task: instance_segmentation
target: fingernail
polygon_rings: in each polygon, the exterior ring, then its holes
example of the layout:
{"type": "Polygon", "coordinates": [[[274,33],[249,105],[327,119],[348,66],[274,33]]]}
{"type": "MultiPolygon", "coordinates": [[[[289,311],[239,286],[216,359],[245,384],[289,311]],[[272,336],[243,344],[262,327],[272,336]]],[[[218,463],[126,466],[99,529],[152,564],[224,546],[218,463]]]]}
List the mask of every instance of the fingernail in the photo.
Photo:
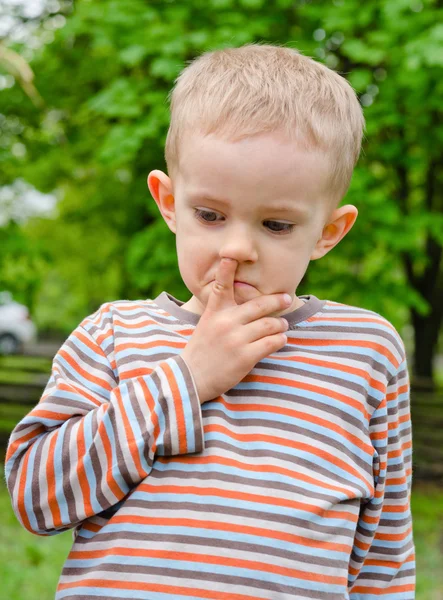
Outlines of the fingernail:
{"type": "Polygon", "coordinates": [[[284,294],[284,299],[285,303],[289,305],[290,304],[292,303],[292,299],[290,295],[288,294],[284,294]]]}

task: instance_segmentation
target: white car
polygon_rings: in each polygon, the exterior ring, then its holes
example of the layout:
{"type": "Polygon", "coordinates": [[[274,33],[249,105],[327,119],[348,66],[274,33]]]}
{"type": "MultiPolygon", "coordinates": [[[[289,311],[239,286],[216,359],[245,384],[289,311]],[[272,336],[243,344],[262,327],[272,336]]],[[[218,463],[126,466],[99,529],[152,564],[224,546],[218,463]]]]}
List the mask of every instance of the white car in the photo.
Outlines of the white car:
{"type": "Polygon", "coordinates": [[[32,321],[27,307],[14,301],[10,292],[0,292],[0,355],[6,355],[20,353],[28,343],[32,343],[36,341],[36,326],[32,321]]]}

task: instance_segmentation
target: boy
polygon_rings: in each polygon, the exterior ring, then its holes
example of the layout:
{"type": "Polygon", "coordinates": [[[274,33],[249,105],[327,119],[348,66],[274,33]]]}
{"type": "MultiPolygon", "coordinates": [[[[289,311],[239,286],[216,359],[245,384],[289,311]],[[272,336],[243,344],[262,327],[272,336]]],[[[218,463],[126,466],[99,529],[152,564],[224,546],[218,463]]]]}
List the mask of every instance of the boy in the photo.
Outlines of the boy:
{"type": "Polygon", "coordinates": [[[351,86],[335,72],[290,48],[254,44],[204,54],[184,69],[174,88],[166,153],[169,176],[157,169],[149,174],[148,186],[166,223],[175,234],[180,272],[193,297],[186,304],[163,291],[155,300],[109,302],[83,320],[56,354],[51,377],[39,404],[12,432],[7,458],[8,485],[17,517],[29,531],[45,536],[75,527],[75,540],[59,581],[56,598],[273,600],[369,600],[380,597],[403,600],[414,599],[414,549],[410,514],[411,448],[408,370],[403,342],[391,323],[373,311],[294,293],[311,260],[319,259],[340,242],[354,224],[358,210],[350,204],[337,208],[347,189],[359,154],[364,122],[360,106],[351,86]]]}

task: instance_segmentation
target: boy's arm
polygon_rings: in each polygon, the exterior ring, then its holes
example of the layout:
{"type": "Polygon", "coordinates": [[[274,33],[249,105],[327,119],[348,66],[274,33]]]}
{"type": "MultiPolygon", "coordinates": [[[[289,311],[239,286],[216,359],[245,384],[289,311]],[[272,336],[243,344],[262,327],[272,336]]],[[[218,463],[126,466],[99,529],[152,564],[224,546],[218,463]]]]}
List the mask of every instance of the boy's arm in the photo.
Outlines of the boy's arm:
{"type": "Polygon", "coordinates": [[[179,354],[161,362],[147,375],[137,375],[119,382],[104,352],[87,330],[80,324],[64,343],[54,358],[51,376],[38,404],[14,429],[9,440],[5,466],[7,483],[15,514],[25,528],[33,533],[45,535],[61,532],[119,502],[133,487],[150,473],[155,454],[165,456],[201,452],[204,448],[201,407],[190,371],[179,354]]]}
{"type": "Polygon", "coordinates": [[[374,470],[376,484],[374,496],[361,510],[354,546],[349,567],[349,582],[350,600],[370,600],[381,597],[392,599],[411,600],[415,599],[415,559],[410,502],[412,471],[412,441],[410,411],[410,388],[407,364],[402,341],[402,360],[388,384],[385,397],[373,414],[370,426],[370,435],[376,451],[374,470]]]}

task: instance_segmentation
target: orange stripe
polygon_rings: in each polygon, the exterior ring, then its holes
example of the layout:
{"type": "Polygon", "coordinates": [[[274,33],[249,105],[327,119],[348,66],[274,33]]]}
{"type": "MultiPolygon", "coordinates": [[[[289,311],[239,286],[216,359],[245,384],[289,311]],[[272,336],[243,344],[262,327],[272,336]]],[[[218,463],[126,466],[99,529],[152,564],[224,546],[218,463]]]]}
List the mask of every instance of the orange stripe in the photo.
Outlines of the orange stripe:
{"type": "MultiPolygon", "coordinates": [[[[113,338],[113,332],[111,331],[106,332],[98,336],[94,343],[91,343],[88,337],[82,335],[81,331],[77,329],[72,333],[80,340],[91,349],[94,354],[100,354],[111,366],[111,368],[115,370],[116,366],[116,362],[114,358],[111,363],[108,356],[105,353],[101,347],[101,343],[108,338],[113,338]]],[[[87,332],[89,336],[93,336],[87,332]]]]}
{"type": "Polygon", "coordinates": [[[138,475],[141,479],[145,477],[146,473],[142,467],[139,455],[137,444],[123,403],[120,391],[117,387],[115,390],[115,394],[118,406],[123,417],[123,424],[125,432],[127,442],[127,446],[131,454],[135,466],[137,470],[138,475]]]}
{"type": "Polygon", "coordinates": [[[372,377],[368,372],[363,369],[331,361],[316,359],[311,357],[295,356],[290,356],[286,357],[283,355],[281,356],[275,356],[276,360],[289,361],[299,364],[300,363],[337,371],[337,378],[340,379],[340,374],[345,373],[354,375],[366,381],[375,389],[384,393],[387,387],[381,382],[372,377]]]}
{"type": "Polygon", "coordinates": [[[140,329],[140,328],[151,325],[157,326],[160,324],[154,319],[149,317],[139,321],[137,323],[133,323],[126,321],[122,321],[116,316],[113,320],[113,324],[122,327],[123,329],[132,330],[140,329]]]}
{"type": "Polygon", "coordinates": [[[124,312],[128,312],[134,310],[134,308],[136,309],[145,310],[153,305],[153,302],[147,302],[143,304],[137,304],[136,301],[130,301],[130,305],[127,306],[123,304],[119,304],[118,302],[114,302],[114,306],[118,309],[118,311],[124,312]]]}
{"type": "MultiPolygon", "coordinates": [[[[216,456],[201,457],[192,455],[192,456],[157,457],[156,460],[164,464],[170,464],[172,460],[180,463],[205,464],[224,465],[247,471],[262,473],[282,474],[298,481],[303,481],[314,485],[319,486],[319,481],[318,479],[305,474],[281,467],[266,464],[252,465],[224,457],[216,456]]],[[[321,482],[321,487],[332,491],[342,493],[346,492],[345,488],[333,485],[325,482],[321,482]]],[[[355,498],[353,492],[347,491],[347,499],[351,499],[355,498]]]]}
{"type": "Polygon", "coordinates": [[[92,515],[93,513],[91,502],[91,493],[87,477],[84,463],[86,452],[84,437],[84,419],[81,419],[78,431],[77,440],[77,450],[79,459],[78,470],[78,474],[77,472],[80,487],[82,492],[83,502],[86,516],[92,515]]]}
{"type": "Polygon", "coordinates": [[[96,532],[100,531],[102,529],[103,525],[98,525],[100,524],[89,522],[88,521],[84,523],[82,528],[89,531],[96,532]]]}
{"type": "MultiPolygon", "coordinates": [[[[112,449],[110,441],[107,434],[104,424],[102,419],[98,426],[97,432],[101,439],[103,444],[107,461],[106,483],[114,495],[119,501],[126,494],[119,486],[115,480],[112,474],[112,468],[113,464],[112,457],[112,449]]],[[[110,422],[110,426],[112,427],[112,422],[110,422]]]]}
{"type": "Polygon", "coordinates": [[[401,485],[405,483],[406,482],[406,478],[404,475],[403,477],[393,478],[392,479],[388,477],[386,481],[386,487],[394,485],[401,485]]]}
{"type": "Polygon", "coordinates": [[[380,540],[397,541],[401,541],[405,540],[412,531],[412,526],[410,526],[405,532],[397,534],[394,534],[378,532],[375,533],[374,539],[380,540]]]}
{"type": "MultiPolygon", "coordinates": [[[[279,414],[305,421],[327,428],[329,431],[331,428],[331,421],[304,412],[271,405],[251,404],[240,404],[228,402],[224,397],[220,396],[218,401],[233,412],[245,412],[256,411],[262,413],[279,414]]],[[[373,451],[373,446],[365,442],[345,429],[334,423],[334,431],[340,434],[359,448],[365,451],[367,455],[372,455],[373,451]]]]}
{"type": "Polygon", "coordinates": [[[362,551],[366,553],[369,549],[371,545],[372,542],[368,543],[366,543],[361,540],[357,537],[356,537],[354,541],[354,546],[358,548],[362,551]]]}
{"type": "Polygon", "coordinates": [[[182,398],[175,376],[169,364],[163,362],[163,370],[167,378],[172,394],[173,402],[177,425],[177,431],[179,446],[179,454],[185,454],[188,450],[188,445],[185,419],[184,414],[182,398]]]}
{"type": "Polygon", "coordinates": [[[177,561],[189,561],[195,564],[208,564],[220,566],[225,566],[241,568],[263,572],[275,573],[287,577],[296,578],[309,581],[314,581],[338,585],[347,585],[347,577],[330,576],[299,570],[292,568],[282,567],[269,563],[252,560],[248,560],[223,556],[173,551],[150,550],[121,547],[117,547],[106,550],[80,551],[72,551],[69,556],[69,560],[83,560],[113,556],[121,556],[158,558],[177,561]]]}
{"type": "MultiPolygon", "coordinates": [[[[402,505],[395,505],[385,504],[383,507],[383,513],[387,512],[392,513],[399,513],[406,512],[409,508],[409,503],[402,505]]],[[[388,502],[387,499],[386,502],[388,502]]]]}
{"type": "Polygon", "coordinates": [[[398,428],[401,423],[408,422],[410,419],[410,415],[408,414],[397,418],[395,421],[391,422],[388,423],[388,429],[391,430],[398,428]]]}
{"type": "Polygon", "coordinates": [[[355,323],[359,323],[363,322],[380,324],[386,326],[393,331],[395,331],[393,327],[386,321],[379,318],[373,317],[348,317],[331,315],[330,317],[318,317],[314,320],[317,322],[323,322],[321,321],[327,322],[332,320],[336,323],[345,322],[355,323]]]}
{"type": "Polygon", "coordinates": [[[288,335],[288,345],[321,347],[330,346],[341,346],[363,348],[371,349],[388,359],[397,369],[400,363],[390,351],[385,346],[380,343],[372,342],[361,340],[348,340],[320,339],[314,339],[294,338],[288,335]]]}
{"type": "Polygon", "coordinates": [[[248,526],[212,521],[205,521],[194,519],[183,519],[151,517],[144,517],[132,515],[120,515],[116,514],[112,519],[113,524],[130,524],[160,526],[171,527],[189,527],[199,529],[206,529],[212,531],[226,531],[232,533],[251,535],[264,538],[282,540],[293,544],[297,544],[318,549],[327,549],[339,552],[349,553],[351,550],[351,545],[326,542],[274,530],[257,527],[248,526]]]}
{"type": "Polygon", "coordinates": [[[329,388],[322,386],[304,383],[300,381],[293,381],[276,377],[266,376],[262,375],[248,374],[241,382],[258,382],[279,385],[283,382],[284,385],[300,390],[309,391],[338,400],[346,405],[354,408],[364,416],[366,420],[369,420],[371,416],[364,408],[362,403],[355,400],[346,395],[334,391],[329,388]]]}
{"type": "MultiPolygon", "coordinates": [[[[135,369],[122,370],[119,374],[120,381],[125,381],[123,380],[139,377],[149,376],[153,371],[155,369],[148,367],[139,367],[135,369]]],[[[120,351],[127,348],[154,348],[158,347],[159,343],[158,341],[144,344],[136,344],[132,342],[128,344],[116,344],[116,348],[120,351]]],[[[180,342],[176,343],[167,341],[161,345],[171,348],[176,348],[180,349],[184,348],[185,344],[180,342]]]]}
{"type": "Polygon", "coordinates": [[[97,315],[94,318],[90,317],[81,322],[82,327],[84,322],[85,324],[87,321],[91,322],[95,324],[99,324],[101,321],[102,317],[109,316],[111,315],[105,315],[106,312],[111,312],[108,310],[111,305],[111,302],[107,302],[99,308],[97,315]]]}
{"type": "MultiPolygon", "coordinates": [[[[31,439],[36,438],[42,433],[46,431],[46,429],[43,425],[34,426],[34,429],[31,431],[10,443],[6,454],[5,463],[9,461],[15,453],[20,446],[24,444],[31,439]]],[[[28,417],[32,416],[32,411],[28,416],[28,417]]],[[[32,445],[30,444],[26,446],[29,448],[32,445]]],[[[25,450],[22,451],[25,452],[25,450]]]]}
{"type": "Polygon", "coordinates": [[[403,415],[399,417],[399,423],[403,423],[409,421],[411,416],[408,412],[408,414],[403,415]]]}
{"type": "Polygon", "coordinates": [[[33,531],[25,509],[25,492],[27,475],[27,471],[29,459],[29,451],[24,455],[24,459],[22,463],[22,470],[19,482],[17,501],[17,504],[21,519],[25,528],[31,532],[33,531]]]}
{"type": "Polygon", "coordinates": [[[138,486],[137,491],[147,492],[151,495],[158,493],[160,494],[165,493],[176,494],[182,496],[185,494],[194,494],[202,497],[207,496],[213,496],[221,498],[227,498],[249,502],[282,506],[287,507],[317,515],[323,518],[340,518],[348,521],[357,522],[357,517],[348,512],[344,511],[323,510],[322,508],[305,503],[265,495],[231,491],[213,487],[205,488],[200,488],[196,486],[182,486],[170,485],[156,486],[142,483],[138,486]]]}
{"type": "Polygon", "coordinates": [[[79,587],[96,587],[102,589],[110,588],[115,589],[126,589],[175,594],[179,597],[197,596],[205,598],[209,600],[271,600],[267,597],[259,596],[255,593],[252,595],[236,594],[203,589],[155,584],[150,584],[142,582],[121,581],[98,579],[82,579],[79,581],[59,584],[57,590],[69,589],[79,587]]]}
{"type": "Polygon", "coordinates": [[[89,348],[95,354],[99,354],[103,357],[106,358],[106,357],[102,350],[100,346],[98,346],[95,342],[91,342],[90,337],[93,337],[87,332],[88,336],[82,333],[81,329],[78,328],[73,331],[72,336],[76,338],[89,348]]]}
{"type": "Polygon", "coordinates": [[[108,391],[111,391],[112,389],[111,385],[106,381],[97,377],[92,375],[89,371],[85,371],[66,351],[61,348],[58,353],[73,369],[77,373],[83,376],[86,380],[99,386],[103,388],[108,391]]]}
{"type": "Polygon", "coordinates": [[[371,524],[378,523],[381,517],[380,515],[377,517],[370,517],[367,513],[363,513],[363,515],[361,518],[361,519],[364,523],[371,524]]]}
{"type": "Polygon", "coordinates": [[[108,331],[98,335],[97,338],[97,344],[99,345],[103,343],[103,341],[107,340],[108,338],[112,338],[114,337],[112,329],[108,331]]]}
{"type": "Polygon", "coordinates": [[[256,441],[260,442],[271,443],[292,448],[303,451],[324,459],[333,464],[341,468],[348,473],[353,475],[367,486],[367,483],[360,473],[349,464],[326,451],[318,449],[309,444],[269,435],[259,434],[237,434],[220,425],[206,425],[204,428],[205,433],[216,432],[223,433],[228,437],[243,442],[252,442],[256,441]]]}
{"type": "Polygon", "coordinates": [[[413,554],[403,561],[401,563],[392,561],[375,559],[366,559],[364,564],[368,566],[384,566],[388,568],[398,568],[403,565],[409,562],[414,562],[416,556],[413,554]]]}
{"type": "Polygon", "coordinates": [[[403,453],[405,449],[411,448],[412,444],[412,439],[407,440],[409,441],[403,443],[401,447],[401,448],[394,450],[389,450],[388,453],[388,458],[392,458],[402,456],[403,453]]]}
{"type": "MultiPolygon", "coordinates": [[[[364,566],[379,566],[398,570],[401,566],[405,565],[409,562],[414,562],[416,556],[412,555],[405,560],[400,562],[396,562],[387,560],[383,560],[366,558],[364,562],[364,566]]],[[[357,568],[353,567],[350,565],[348,570],[350,575],[357,576],[360,572],[362,567],[361,565],[357,568]]]]}
{"type": "Polygon", "coordinates": [[[66,421],[74,415],[67,413],[59,413],[48,410],[39,409],[38,407],[31,411],[32,417],[40,418],[44,418],[61,421],[66,421]]]}
{"type": "MultiPolygon", "coordinates": [[[[54,527],[56,528],[62,525],[61,513],[56,496],[56,487],[55,466],[54,462],[55,448],[59,431],[53,434],[55,435],[50,436],[49,443],[48,455],[46,463],[46,480],[48,488],[48,506],[51,512],[54,527]]],[[[56,477],[63,476],[63,473],[59,473],[56,477]]]]}
{"type": "Polygon", "coordinates": [[[388,402],[394,400],[400,395],[409,391],[409,386],[407,383],[402,386],[398,387],[395,391],[392,392],[387,394],[387,400],[388,402]]]}
{"type": "Polygon", "coordinates": [[[155,403],[151,393],[145,381],[141,379],[139,382],[142,388],[144,397],[148,405],[148,409],[151,421],[153,425],[153,432],[152,449],[154,453],[157,447],[156,441],[160,434],[160,429],[158,415],[155,409],[155,403]]]}
{"type": "MultiPolygon", "coordinates": [[[[132,341],[128,343],[116,343],[115,347],[119,352],[127,349],[131,349],[135,348],[140,349],[147,349],[154,348],[159,346],[159,340],[155,340],[151,342],[142,342],[132,341]]],[[[161,342],[162,347],[164,346],[170,348],[182,349],[186,345],[182,342],[173,342],[169,340],[162,341],[161,342]]]]}
{"type": "MultiPolygon", "coordinates": [[[[104,403],[98,400],[93,396],[84,388],[80,389],[75,385],[71,383],[67,384],[61,380],[57,382],[57,389],[59,390],[66,391],[72,394],[73,390],[77,394],[89,400],[98,407],[104,403]]],[[[50,396],[56,392],[51,391],[49,395],[50,396]]],[[[54,371],[58,372],[58,370],[54,366],[54,371]]],[[[68,415],[69,417],[73,415],[68,415]]]]}

